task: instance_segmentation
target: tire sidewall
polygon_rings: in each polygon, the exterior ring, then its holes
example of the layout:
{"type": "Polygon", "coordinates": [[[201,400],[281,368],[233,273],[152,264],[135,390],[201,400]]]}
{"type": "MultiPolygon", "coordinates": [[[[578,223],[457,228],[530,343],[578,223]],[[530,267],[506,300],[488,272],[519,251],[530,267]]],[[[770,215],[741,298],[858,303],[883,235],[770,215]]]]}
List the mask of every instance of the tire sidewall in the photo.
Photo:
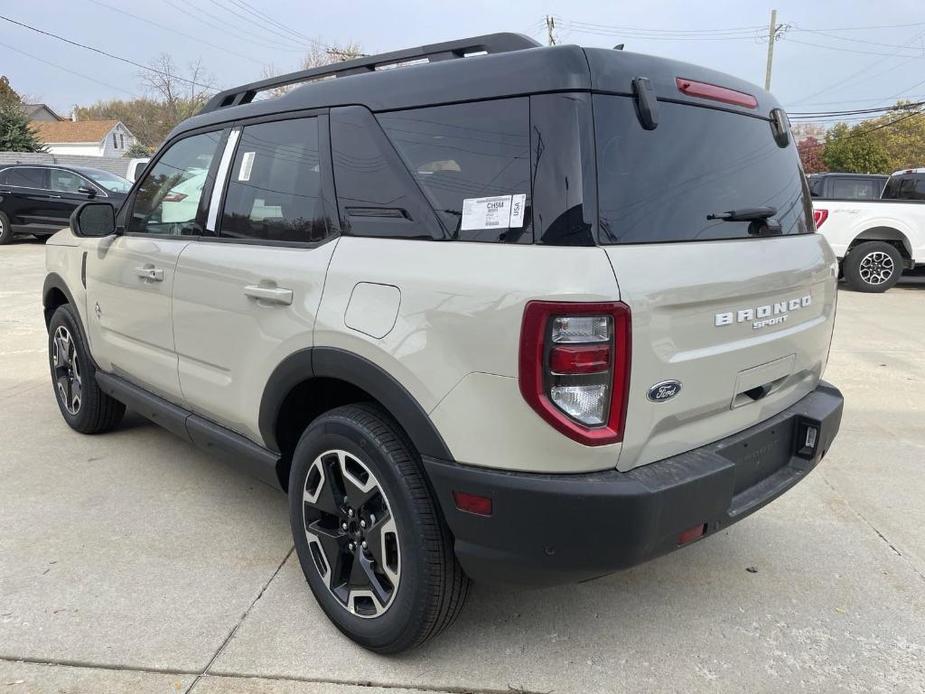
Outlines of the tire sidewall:
{"type": "Polygon", "coordinates": [[[363,646],[377,648],[388,646],[413,627],[412,621],[426,598],[424,587],[424,550],[421,544],[414,511],[414,501],[388,453],[377,444],[374,436],[362,425],[345,416],[325,416],[308,428],[301,438],[293,457],[289,483],[290,519],[295,547],[304,574],[323,611],[340,630],[363,646]],[[384,491],[396,523],[401,560],[401,574],[398,591],[386,612],[377,618],[363,618],[350,614],[332,594],[324,583],[311,557],[303,523],[302,492],[310,465],[319,454],[332,449],[341,449],[355,456],[370,468],[384,491]]]}
{"type": "Polygon", "coordinates": [[[0,229],[0,245],[8,243],[13,239],[13,233],[8,216],[4,213],[0,211],[0,225],[2,225],[2,229],[0,229]]]}
{"type": "Polygon", "coordinates": [[[64,304],[56,309],[49,323],[48,340],[48,359],[52,382],[53,391],[56,402],[63,417],[71,427],[79,431],[85,428],[89,424],[95,407],[95,392],[96,388],[95,371],[83,338],[83,333],[70,305],[64,304]],[[81,403],[78,412],[73,415],[65,408],[58,393],[53,362],[53,343],[55,333],[58,327],[63,325],[68,330],[75,345],[81,377],[81,403]]]}
{"type": "Polygon", "coordinates": [[[903,258],[897,249],[891,244],[884,242],[865,242],[852,249],[843,263],[843,272],[847,284],[852,290],[868,293],[879,293],[884,292],[896,285],[902,275],[903,267],[903,258]],[[893,275],[884,283],[876,285],[871,284],[863,280],[860,275],[860,264],[867,255],[878,251],[888,254],[892,258],[894,265],[893,275]]]}

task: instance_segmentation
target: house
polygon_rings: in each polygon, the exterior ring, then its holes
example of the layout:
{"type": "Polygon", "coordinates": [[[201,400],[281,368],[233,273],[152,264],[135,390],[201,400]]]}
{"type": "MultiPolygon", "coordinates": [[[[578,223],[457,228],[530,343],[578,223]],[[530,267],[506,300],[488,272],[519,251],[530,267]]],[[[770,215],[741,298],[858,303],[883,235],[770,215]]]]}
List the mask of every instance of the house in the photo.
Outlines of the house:
{"type": "Polygon", "coordinates": [[[28,119],[32,121],[63,121],[64,119],[53,111],[50,107],[45,104],[23,104],[23,108],[28,119]]]}
{"type": "Polygon", "coordinates": [[[48,152],[55,154],[72,154],[105,157],[121,157],[137,142],[137,138],[118,120],[53,121],[33,120],[29,123],[40,140],[47,145],[48,152]]]}

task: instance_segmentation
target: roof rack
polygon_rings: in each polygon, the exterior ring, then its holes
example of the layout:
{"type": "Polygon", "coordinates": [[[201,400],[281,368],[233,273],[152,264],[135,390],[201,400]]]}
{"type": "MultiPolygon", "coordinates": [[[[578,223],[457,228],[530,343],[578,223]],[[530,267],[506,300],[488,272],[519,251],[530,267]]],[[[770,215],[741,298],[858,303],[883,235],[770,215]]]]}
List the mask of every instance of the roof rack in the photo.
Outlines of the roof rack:
{"type": "Polygon", "coordinates": [[[475,54],[511,52],[541,46],[538,42],[522,34],[508,33],[491,34],[357,58],[316,68],[293,72],[225,90],[214,95],[200,113],[205,113],[226,107],[250,103],[259,92],[303,82],[335,77],[340,78],[358,74],[363,74],[421,61],[434,62],[468,57],[475,54]]]}

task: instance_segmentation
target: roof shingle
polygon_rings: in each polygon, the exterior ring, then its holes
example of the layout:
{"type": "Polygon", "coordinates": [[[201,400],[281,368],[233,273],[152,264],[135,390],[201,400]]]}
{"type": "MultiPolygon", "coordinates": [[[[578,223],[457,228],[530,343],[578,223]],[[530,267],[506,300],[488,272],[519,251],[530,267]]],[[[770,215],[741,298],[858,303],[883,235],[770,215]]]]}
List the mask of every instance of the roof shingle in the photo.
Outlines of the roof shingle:
{"type": "Polygon", "coordinates": [[[50,144],[63,143],[99,143],[119,121],[115,120],[88,120],[86,121],[31,121],[30,125],[42,142],[50,144]]]}

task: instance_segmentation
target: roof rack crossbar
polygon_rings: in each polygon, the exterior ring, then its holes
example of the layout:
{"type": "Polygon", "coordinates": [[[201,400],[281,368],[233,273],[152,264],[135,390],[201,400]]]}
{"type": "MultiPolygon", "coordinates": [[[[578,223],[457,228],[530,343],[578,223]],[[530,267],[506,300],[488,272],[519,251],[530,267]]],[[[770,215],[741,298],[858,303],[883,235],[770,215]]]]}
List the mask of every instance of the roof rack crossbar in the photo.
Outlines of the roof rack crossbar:
{"type": "Polygon", "coordinates": [[[366,56],[316,68],[292,72],[221,91],[211,98],[200,113],[205,113],[226,107],[250,103],[260,92],[304,82],[330,78],[340,78],[357,74],[364,74],[390,67],[421,60],[435,62],[466,57],[473,54],[509,52],[537,47],[541,45],[528,36],[512,33],[498,33],[406,49],[370,56],[366,56]]]}

